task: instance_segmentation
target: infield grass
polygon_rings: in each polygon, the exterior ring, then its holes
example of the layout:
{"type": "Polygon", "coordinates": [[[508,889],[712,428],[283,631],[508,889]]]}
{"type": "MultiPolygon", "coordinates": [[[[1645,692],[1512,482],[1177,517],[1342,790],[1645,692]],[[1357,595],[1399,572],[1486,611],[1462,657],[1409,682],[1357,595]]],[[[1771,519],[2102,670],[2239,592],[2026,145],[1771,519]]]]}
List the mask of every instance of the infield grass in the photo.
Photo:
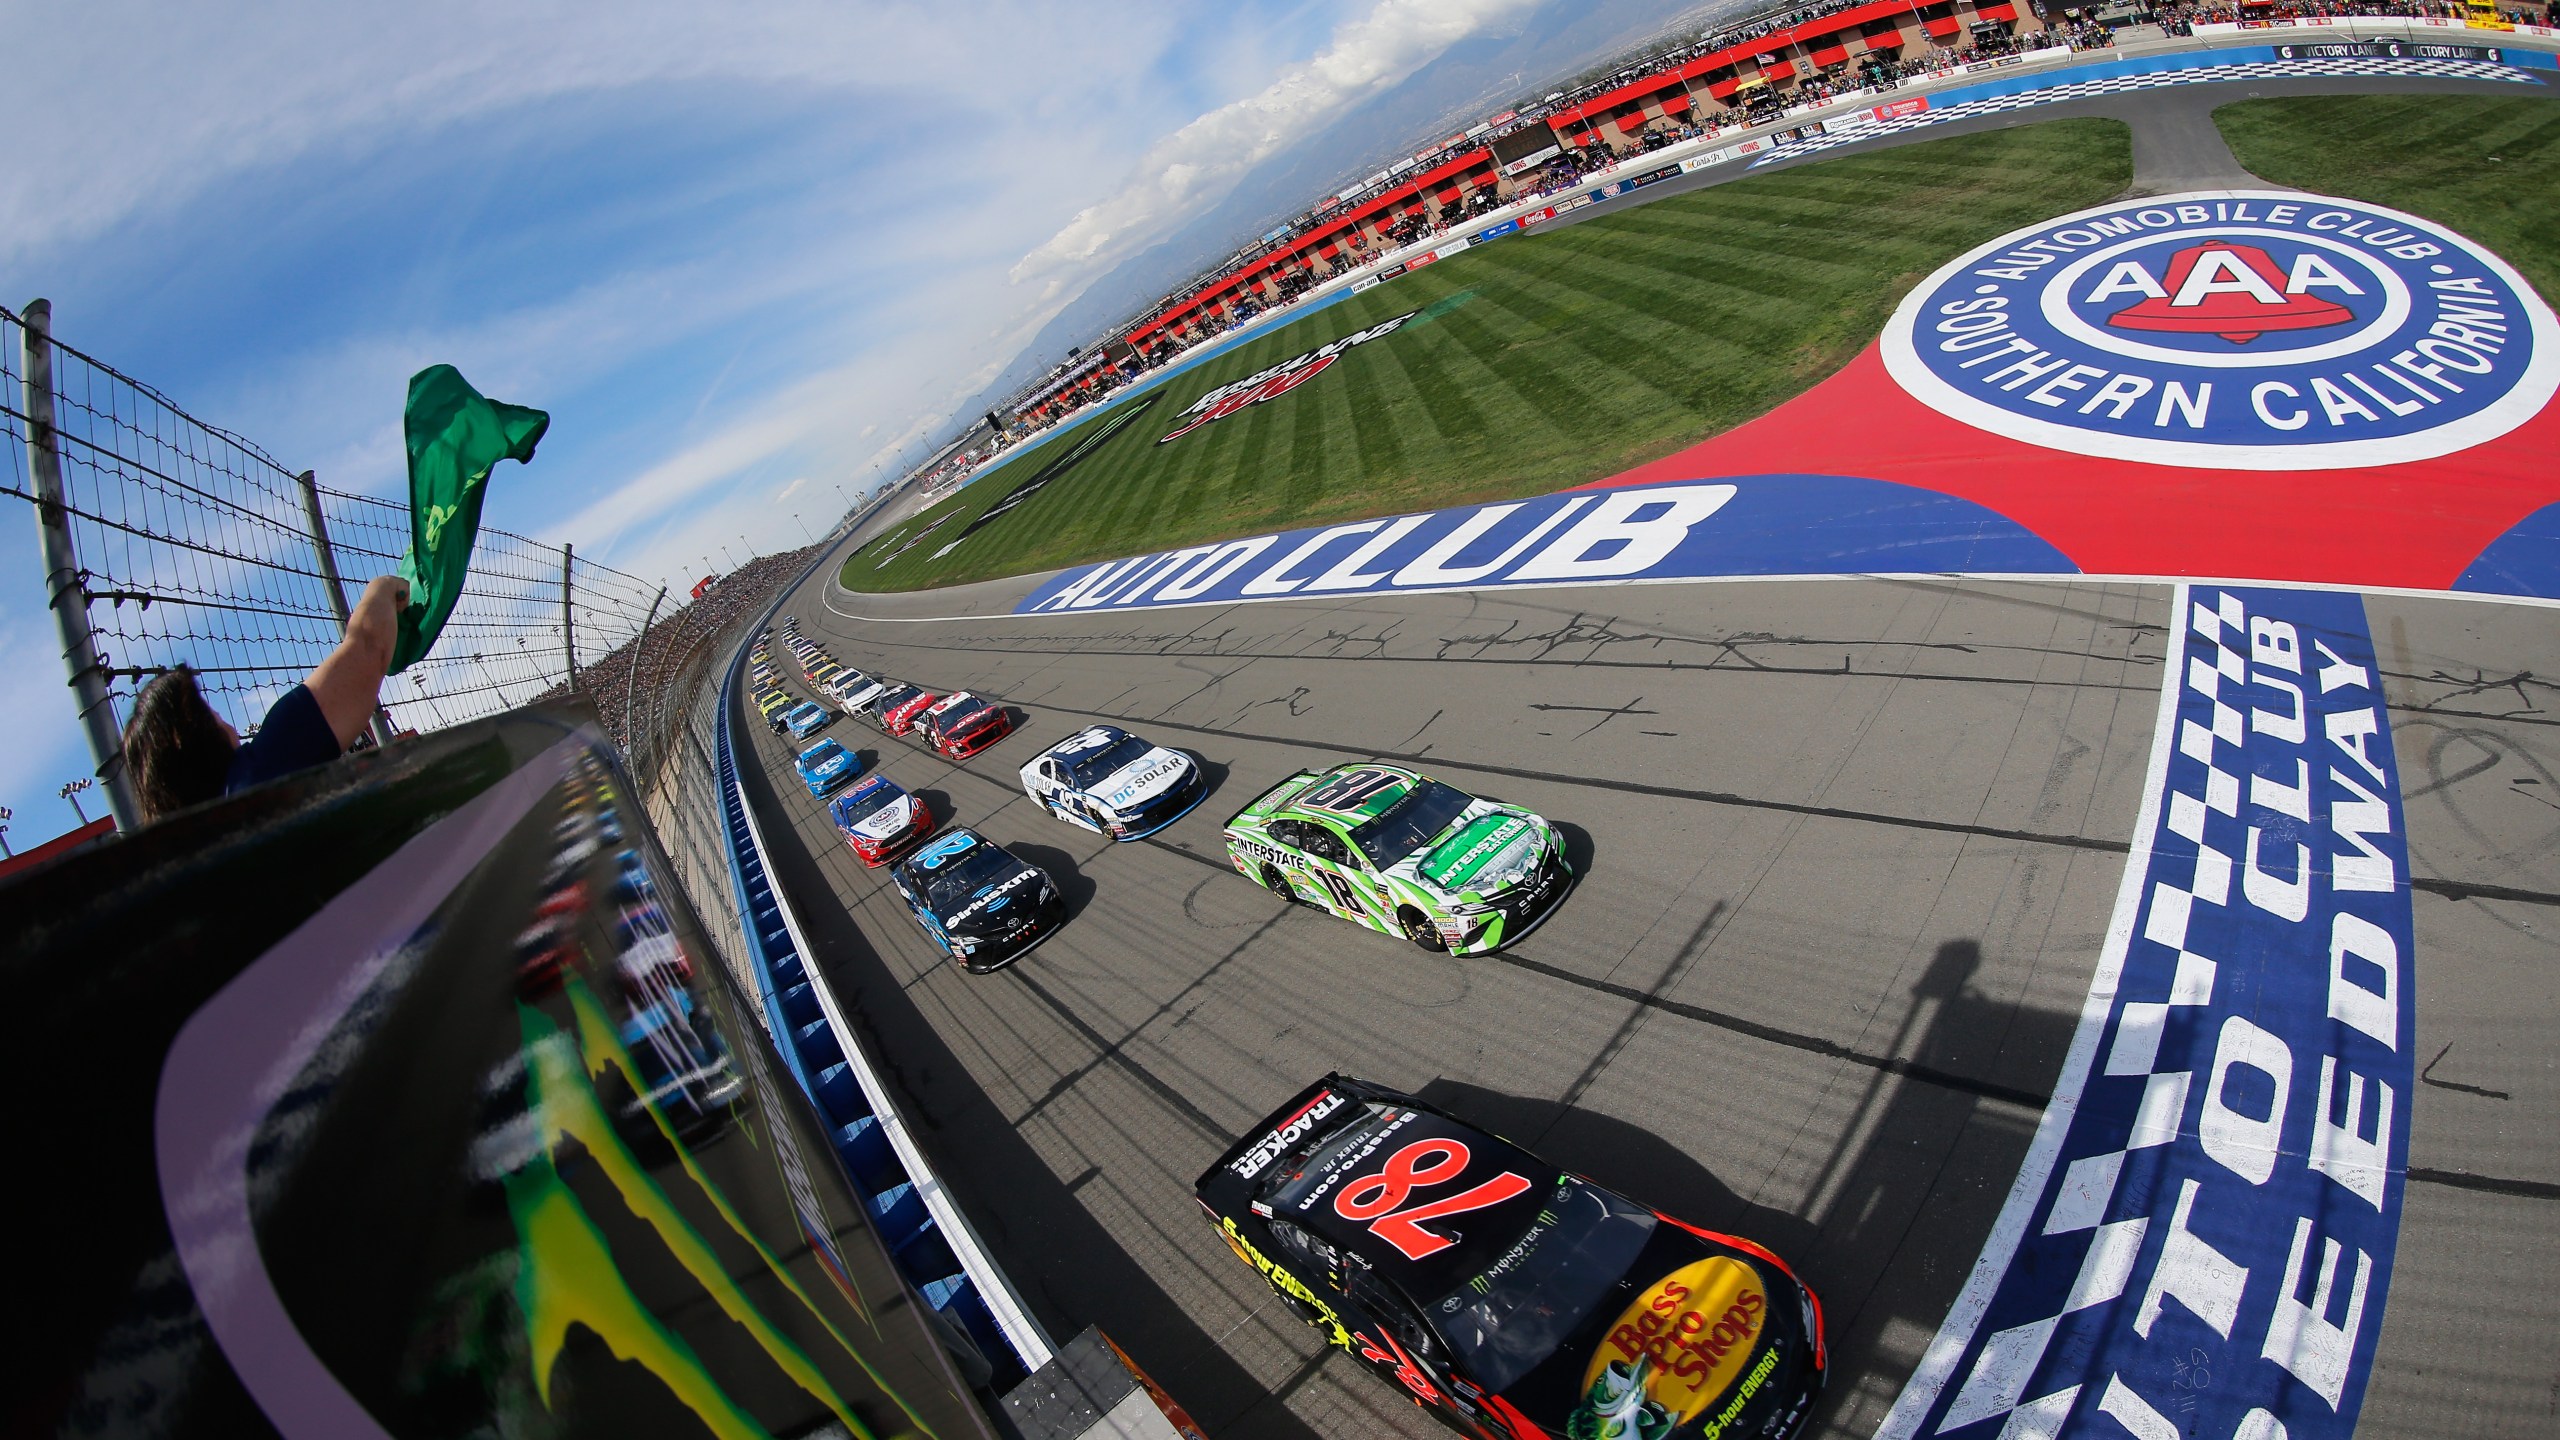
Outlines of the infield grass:
{"type": "Polygon", "coordinates": [[[2273,183],[2390,206],[2442,223],[2506,258],[2550,303],[2560,303],[2560,99],[2541,91],[2522,95],[2349,95],[2250,100],[2218,108],[2212,117],[2239,160],[2251,172],[2273,183]]]}
{"type": "Polygon", "coordinates": [[[1998,234],[2116,197],[2131,181],[2129,132],[2117,121],[2075,118],[1937,140],[1736,181],[1569,226],[1497,241],[1388,282],[1248,343],[1161,386],[1157,402],[1033,497],[937,558],[966,525],[1110,419],[1110,412],[1064,431],[848,557],[842,580],[853,591],[906,590],[978,580],[1300,525],[1549,492],[1654,459],[1755,418],[1835,372],[1874,338],[1902,294],[1945,260],[1998,234]],[[1186,406],[1209,390],[1406,311],[1423,312],[1401,330],[1344,352],[1329,369],[1287,393],[1159,445],[1186,406]],[[922,527],[949,516],[935,536],[907,545],[922,527]]]}

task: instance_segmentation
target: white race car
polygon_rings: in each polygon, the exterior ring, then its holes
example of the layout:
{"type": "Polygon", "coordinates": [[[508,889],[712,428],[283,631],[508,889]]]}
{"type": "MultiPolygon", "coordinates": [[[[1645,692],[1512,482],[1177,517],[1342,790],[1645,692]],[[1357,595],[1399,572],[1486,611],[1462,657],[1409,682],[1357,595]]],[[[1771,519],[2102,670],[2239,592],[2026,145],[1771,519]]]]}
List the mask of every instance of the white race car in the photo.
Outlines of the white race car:
{"type": "Polygon", "coordinates": [[[1168,825],[1195,806],[1206,794],[1206,777],[1199,764],[1184,753],[1160,747],[1116,727],[1104,725],[1083,730],[1022,767],[1021,778],[1028,795],[1064,821],[1124,841],[1137,840],[1168,825]]]}

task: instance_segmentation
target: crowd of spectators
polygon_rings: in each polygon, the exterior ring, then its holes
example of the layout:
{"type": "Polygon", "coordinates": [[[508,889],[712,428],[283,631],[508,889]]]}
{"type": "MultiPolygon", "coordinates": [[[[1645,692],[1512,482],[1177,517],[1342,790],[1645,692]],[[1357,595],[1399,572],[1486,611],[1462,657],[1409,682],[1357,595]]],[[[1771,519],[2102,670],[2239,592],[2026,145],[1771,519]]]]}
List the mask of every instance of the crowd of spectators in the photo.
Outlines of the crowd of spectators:
{"type": "MultiPolygon", "coordinates": [[[[1783,93],[1773,89],[1721,120],[1726,125],[1768,123],[1793,108],[1927,81],[1980,61],[2064,47],[2081,52],[2115,45],[2113,27],[2068,11],[2019,36],[1983,30],[1972,44],[1929,46],[1910,56],[1871,53],[1857,66],[1808,75],[1783,93]]],[[[1678,119],[1657,119],[1631,135],[1612,125],[1588,125],[1564,138],[1564,152],[1497,188],[1484,184],[1455,203],[1422,202],[1383,225],[1382,248],[1404,247],[1459,228],[1508,204],[1572,190],[1650,152],[1717,133],[1698,124],[1695,113],[1678,119]]],[[[1868,0],[1821,0],[1718,29],[1544,98],[1519,124],[1532,125],[1643,75],[1865,4],[1868,0]]],[[[2459,0],[2286,0],[2243,7],[2220,0],[2157,0],[2156,8],[2139,13],[2171,35],[2185,35],[2200,23],[2334,16],[2462,18],[2459,0]]],[[[1181,336],[1159,335],[1089,389],[1051,406],[1044,423],[1057,423],[1195,345],[1256,319],[1270,304],[1286,304],[1313,287],[1322,277],[1305,269],[1283,268],[1276,278],[1277,298],[1245,297],[1230,316],[1207,312],[1191,321],[1181,336]]],[[[1356,230],[1340,237],[1333,270],[1365,264],[1374,246],[1356,230]]],[[[1329,202],[1301,218],[1273,241],[1240,257],[1247,260],[1327,219],[1343,202],[1329,202]]],[[[2521,10],[2507,16],[2516,22],[2537,18],[2521,10]]]]}
{"type": "MultiPolygon", "coordinates": [[[[574,689],[595,703],[611,736],[635,764],[658,753],[657,729],[677,718],[663,711],[661,701],[681,702],[701,682],[685,673],[719,657],[706,642],[733,634],[805,571],[821,547],[811,546],[755,558],[719,580],[702,596],[670,614],[662,614],[643,635],[580,667],[574,689]],[[624,733],[626,714],[636,735],[624,733]]],[[[563,698],[572,688],[563,683],[540,698],[563,698]]]]}

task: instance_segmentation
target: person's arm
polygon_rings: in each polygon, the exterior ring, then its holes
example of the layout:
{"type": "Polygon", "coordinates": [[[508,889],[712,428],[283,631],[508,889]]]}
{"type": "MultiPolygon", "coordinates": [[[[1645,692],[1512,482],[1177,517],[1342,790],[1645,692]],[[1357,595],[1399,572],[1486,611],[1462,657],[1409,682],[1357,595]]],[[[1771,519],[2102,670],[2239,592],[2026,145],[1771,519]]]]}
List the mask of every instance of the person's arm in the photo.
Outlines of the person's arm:
{"type": "Polygon", "coordinates": [[[395,648],[399,612],[408,604],[408,584],[397,576],[381,576],[371,581],[352,613],[342,642],[304,681],[344,750],[364,731],[379,705],[379,693],[395,648]]]}

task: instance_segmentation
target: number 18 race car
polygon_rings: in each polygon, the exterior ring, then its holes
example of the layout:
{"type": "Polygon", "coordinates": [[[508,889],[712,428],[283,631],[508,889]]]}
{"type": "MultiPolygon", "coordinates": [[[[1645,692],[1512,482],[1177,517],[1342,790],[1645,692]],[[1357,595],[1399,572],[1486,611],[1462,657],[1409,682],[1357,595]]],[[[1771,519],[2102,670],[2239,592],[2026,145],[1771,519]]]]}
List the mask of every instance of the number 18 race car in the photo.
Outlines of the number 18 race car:
{"type": "Polygon", "coordinates": [[[1302,771],[1263,794],[1227,822],[1225,833],[1231,860],[1241,872],[1289,899],[1301,899],[1385,933],[1401,934],[1427,950],[1482,954],[1518,940],[1546,918],[1573,883],[1560,841],[1547,821],[1526,810],[1473,796],[1411,770],[1363,762],[1326,772],[1302,771]]]}
{"type": "Polygon", "coordinates": [[[1458,1431],[1489,1440],[1777,1440],[1800,1431],[1827,1374],[1819,1301],[1773,1253],[1748,1240],[1703,1230],[1637,1204],[1404,1094],[1335,1074],[1309,1088],[1244,1137],[1195,1183],[1198,1200],[1228,1245],[1272,1286],[1294,1313],[1458,1431]]]}

